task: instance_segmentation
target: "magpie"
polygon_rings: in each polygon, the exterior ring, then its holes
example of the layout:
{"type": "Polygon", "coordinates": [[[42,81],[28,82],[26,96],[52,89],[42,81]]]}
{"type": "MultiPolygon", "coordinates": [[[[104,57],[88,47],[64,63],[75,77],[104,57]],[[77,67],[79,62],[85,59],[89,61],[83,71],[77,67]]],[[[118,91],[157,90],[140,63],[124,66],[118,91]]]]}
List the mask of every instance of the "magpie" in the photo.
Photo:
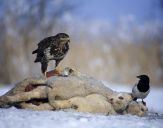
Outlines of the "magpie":
{"type": "Polygon", "coordinates": [[[150,91],[150,84],[149,86],[150,78],[146,75],[140,75],[136,77],[140,79],[135,85],[132,89],[132,94],[134,102],[135,101],[138,99],[142,99],[142,102],[143,104],[147,104],[143,101],[144,98],[146,98],[150,91]]]}

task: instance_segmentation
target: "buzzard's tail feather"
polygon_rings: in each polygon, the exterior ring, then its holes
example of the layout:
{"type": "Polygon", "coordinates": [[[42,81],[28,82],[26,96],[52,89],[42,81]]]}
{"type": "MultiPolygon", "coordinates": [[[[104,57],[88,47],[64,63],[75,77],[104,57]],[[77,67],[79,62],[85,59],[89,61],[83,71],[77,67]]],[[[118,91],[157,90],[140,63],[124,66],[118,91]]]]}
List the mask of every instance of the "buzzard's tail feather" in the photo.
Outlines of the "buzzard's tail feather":
{"type": "Polygon", "coordinates": [[[33,51],[32,54],[34,54],[38,52],[38,49],[37,49],[33,51]]]}

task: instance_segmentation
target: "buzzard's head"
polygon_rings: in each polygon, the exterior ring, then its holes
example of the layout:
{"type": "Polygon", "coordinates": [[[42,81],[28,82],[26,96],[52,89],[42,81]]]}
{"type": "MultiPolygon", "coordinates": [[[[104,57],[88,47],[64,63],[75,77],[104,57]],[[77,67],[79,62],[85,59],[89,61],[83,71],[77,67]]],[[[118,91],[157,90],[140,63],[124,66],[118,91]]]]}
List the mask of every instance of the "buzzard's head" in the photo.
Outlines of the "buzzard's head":
{"type": "Polygon", "coordinates": [[[65,44],[70,42],[70,39],[68,34],[64,33],[59,33],[56,35],[57,39],[61,42],[59,43],[65,44]]]}

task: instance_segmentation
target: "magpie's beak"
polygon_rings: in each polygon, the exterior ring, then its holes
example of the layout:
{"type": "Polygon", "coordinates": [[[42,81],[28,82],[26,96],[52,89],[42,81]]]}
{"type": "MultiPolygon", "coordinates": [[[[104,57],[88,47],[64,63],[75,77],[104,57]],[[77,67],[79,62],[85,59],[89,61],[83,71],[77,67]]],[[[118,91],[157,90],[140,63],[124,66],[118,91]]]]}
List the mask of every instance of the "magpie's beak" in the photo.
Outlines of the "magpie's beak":
{"type": "Polygon", "coordinates": [[[141,77],[142,76],[138,76],[136,77],[140,79],[141,77]]]}

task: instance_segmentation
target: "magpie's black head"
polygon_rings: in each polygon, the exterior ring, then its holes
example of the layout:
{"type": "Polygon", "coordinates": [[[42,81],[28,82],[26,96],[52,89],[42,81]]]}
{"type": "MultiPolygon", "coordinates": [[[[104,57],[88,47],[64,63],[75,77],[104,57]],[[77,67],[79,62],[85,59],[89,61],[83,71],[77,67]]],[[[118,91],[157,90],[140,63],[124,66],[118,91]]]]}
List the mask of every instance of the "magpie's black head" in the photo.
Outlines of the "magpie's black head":
{"type": "Polygon", "coordinates": [[[140,75],[136,77],[140,79],[137,85],[138,90],[141,92],[147,92],[148,91],[150,87],[149,86],[150,79],[149,78],[147,75],[140,75]]]}
{"type": "Polygon", "coordinates": [[[150,81],[149,77],[146,75],[140,75],[136,77],[138,78],[142,81],[145,81],[149,83],[150,81]]]}

